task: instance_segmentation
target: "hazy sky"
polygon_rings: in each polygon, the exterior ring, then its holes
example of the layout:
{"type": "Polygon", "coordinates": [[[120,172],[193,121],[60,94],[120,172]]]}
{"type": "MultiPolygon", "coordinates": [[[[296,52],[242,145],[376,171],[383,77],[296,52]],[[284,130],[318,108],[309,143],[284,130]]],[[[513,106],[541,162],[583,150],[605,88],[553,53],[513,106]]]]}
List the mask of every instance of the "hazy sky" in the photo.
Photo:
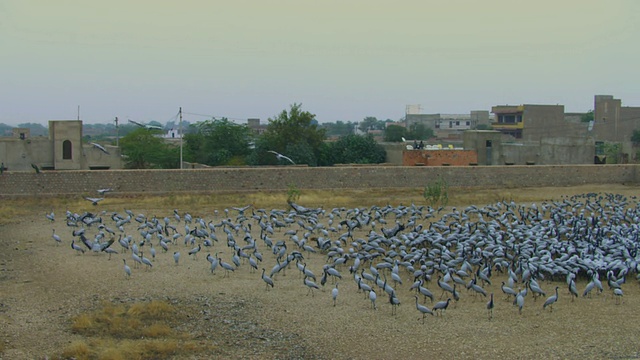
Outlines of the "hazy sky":
{"type": "Polygon", "coordinates": [[[436,0],[383,1],[379,0],[264,0],[189,0],[181,1],[121,0],[99,1],[75,0],[0,0],[0,122],[14,125],[24,122],[46,123],[50,119],[76,119],[79,105],[81,119],[88,123],[107,123],[115,118],[165,122],[173,119],[182,105],[185,119],[194,122],[208,119],[195,113],[243,121],[252,116],[266,121],[294,103],[317,115],[318,121],[358,121],[367,116],[396,120],[404,116],[406,105],[420,103],[423,113],[467,113],[471,110],[488,110],[497,104],[565,104],[565,112],[592,110],[594,94],[609,94],[622,99],[623,105],[640,106],[640,20],[640,0],[436,0]]]}

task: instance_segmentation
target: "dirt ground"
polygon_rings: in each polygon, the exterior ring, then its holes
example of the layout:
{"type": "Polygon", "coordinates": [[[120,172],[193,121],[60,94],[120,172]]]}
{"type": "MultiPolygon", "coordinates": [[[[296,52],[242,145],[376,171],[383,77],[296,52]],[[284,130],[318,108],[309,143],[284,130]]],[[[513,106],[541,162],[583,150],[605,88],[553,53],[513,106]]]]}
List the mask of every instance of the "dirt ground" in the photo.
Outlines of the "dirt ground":
{"type": "MultiPolygon", "coordinates": [[[[485,300],[462,289],[460,302],[449,307],[444,316],[428,316],[423,324],[409,287],[413,281],[409,273],[403,272],[403,284],[396,287],[401,304],[394,316],[386,294],[378,292],[377,310],[372,309],[370,301],[358,289],[346,266],[340,269],[344,279],[338,281],[339,296],[335,307],[330,292],[335,286],[332,279],[321,289],[310,295],[296,266],[274,276],[275,287],[267,291],[260,272],[254,272],[246,262],[227,277],[221,268],[211,275],[206,255],[217,253],[226,262],[231,262],[231,253],[225,242],[225,233],[219,233],[220,242],[202,250],[195,259],[186,256],[191,247],[180,242],[164,254],[159,247],[151,269],[134,268],[130,253],[109,254],[88,252],[80,255],[70,247],[72,229],[65,225],[64,214],[67,209],[79,213],[82,209],[55,208],[56,221],[52,223],[43,216],[50,207],[33,208],[32,214],[0,227],[0,359],[42,359],[59,357],[63,349],[84,336],[71,331],[71,319],[80,313],[96,310],[106,303],[129,303],[162,300],[175,305],[190,319],[179,326],[203,346],[212,346],[211,350],[185,358],[194,359],[224,358],[229,359],[390,359],[394,358],[479,359],[615,359],[640,358],[640,289],[634,273],[623,286],[624,298],[618,305],[607,287],[603,295],[571,300],[564,281],[540,283],[549,296],[559,286],[559,299],[552,312],[542,309],[543,299],[527,298],[522,315],[502,294],[499,286],[506,277],[496,273],[485,289],[495,294],[495,307],[492,321],[488,319],[485,300]],[[123,269],[123,257],[132,268],[132,276],[127,278],[123,269]],[[52,228],[63,238],[60,246],[52,238],[52,228]],[[176,266],[172,256],[174,251],[181,251],[180,263],[176,266]]],[[[582,187],[554,189],[523,189],[522,194],[541,201],[566,195],[603,191],[631,196],[640,194],[640,187],[613,185],[606,187],[582,187]]],[[[106,224],[112,224],[108,214],[130,209],[136,214],[172,218],[173,208],[140,208],[133,199],[131,203],[103,204],[85,209],[107,212],[102,217],[106,224]]],[[[307,266],[320,278],[327,257],[319,253],[306,256],[307,266]]],[[[217,203],[192,215],[216,222],[225,214],[217,203]]],[[[257,243],[265,259],[259,266],[269,272],[276,263],[276,258],[261,240],[257,243]]],[[[132,221],[124,231],[140,241],[136,222],[132,221]]],[[[438,297],[440,292],[435,280],[425,285],[438,297]]],[[[282,230],[271,236],[275,241],[288,239],[282,230]]],[[[576,284],[581,294],[587,281],[581,278],[576,284]]],[[[259,228],[255,225],[251,234],[258,240],[259,228]]],[[[371,199],[362,199],[362,207],[371,205],[371,199]]],[[[332,208],[330,197],[323,208],[332,208]]],[[[184,234],[182,222],[177,229],[184,234]]],[[[112,248],[122,250],[116,242],[112,248]]],[[[230,210],[233,219],[238,212],[230,210]]]]}

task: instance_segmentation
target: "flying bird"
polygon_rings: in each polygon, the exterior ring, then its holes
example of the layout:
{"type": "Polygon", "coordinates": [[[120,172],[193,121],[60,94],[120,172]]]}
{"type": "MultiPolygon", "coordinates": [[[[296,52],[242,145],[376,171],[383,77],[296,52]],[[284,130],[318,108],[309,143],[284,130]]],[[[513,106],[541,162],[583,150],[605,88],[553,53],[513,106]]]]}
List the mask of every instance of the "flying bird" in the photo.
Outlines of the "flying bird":
{"type": "Polygon", "coordinates": [[[144,124],[128,119],[129,122],[141,127],[145,128],[149,130],[163,130],[163,128],[159,126],[144,124]]]}
{"type": "Polygon", "coordinates": [[[291,159],[290,158],[275,151],[269,150],[268,152],[275,154],[278,160],[282,160],[282,159],[286,160],[290,162],[294,165],[295,165],[295,162],[291,159]]]}
{"type": "Polygon", "coordinates": [[[100,195],[104,195],[105,193],[113,191],[113,188],[101,188],[103,189],[98,189],[97,191],[100,195]]]}
{"type": "Polygon", "coordinates": [[[95,148],[96,148],[101,151],[108,155],[110,155],[110,154],[106,149],[106,148],[101,145],[97,143],[91,142],[90,145],[91,145],[95,148]]]}
{"type": "Polygon", "coordinates": [[[91,202],[94,206],[99,204],[97,203],[105,199],[103,198],[99,198],[85,197],[85,199],[91,202]]]}

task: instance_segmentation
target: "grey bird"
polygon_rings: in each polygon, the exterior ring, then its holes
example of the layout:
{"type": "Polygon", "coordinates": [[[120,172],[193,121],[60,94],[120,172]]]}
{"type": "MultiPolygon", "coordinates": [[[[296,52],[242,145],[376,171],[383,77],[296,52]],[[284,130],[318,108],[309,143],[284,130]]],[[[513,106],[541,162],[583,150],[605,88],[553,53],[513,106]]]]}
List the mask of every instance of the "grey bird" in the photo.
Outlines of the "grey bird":
{"type": "Polygon", "coordinates": [[[288,161],[292,164],[295,165],[295,162],[291,159],[290,158],[275,151],[269,150],[268,152],[275,154],[278,160],[283,160],[283,159],[288,161]]]}
{"type": "Polygon", "coordinates": [[[92,145],[95,148],[99,150],[108,155],[110,155],[110,153],[101,145],[97,143],[92,142],[88,144],[92,145]]]}
{"type": "Polygon", "coordinates": [[[490,299],[487,303],[488,316],[489,320],[491,320],[493,315],[494,302],[493,299],[493,293],[490,294],[490,299]]]}
{"type": "Polygon", "coordinates": [[[556,286],[555,290],[555,294],[547,298],[547,299],[543,305],[543,310],[546,309],[547,306],[549,306],[551,313],[553,310],[553,304],[557,302],[558,298],[558,286],[556,286]]]}
{"type": "Polygon", "coordinates": [[[266,284],[266,290],[269,290],[269,286],[274,287],[274,283],[272,279],[269,276],[265,275],[265,268],[262,268],[262,279],[266,284]]]}
{"type": "Polygon", "coordinates": [[[425,316],[428,314],[432,315],[433,317],[434,313],[433,314],[432,310],[425,306],[418,303],[418,296],[416,295],[414,295],[415,298],[416,308],[422,315],[422,322],[424,325],[425,316]]]}
{"type": "Polygon", "coordinates": [[[127,278],[130,278],[131,274],[131,270],[129,266],[126,264],[126,260],[124,258],[123,260],[124,264],[124,268],[125,274],[127,278]]]}

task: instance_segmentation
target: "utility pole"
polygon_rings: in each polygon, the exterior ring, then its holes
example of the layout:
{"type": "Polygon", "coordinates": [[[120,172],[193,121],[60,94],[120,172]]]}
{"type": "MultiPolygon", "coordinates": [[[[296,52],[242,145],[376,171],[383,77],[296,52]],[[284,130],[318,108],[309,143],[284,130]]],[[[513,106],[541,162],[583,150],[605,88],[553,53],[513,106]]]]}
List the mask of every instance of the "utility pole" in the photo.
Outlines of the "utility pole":
{"type": "Polygon", "coordinates": [[[119,130],[118,121],[118,117],[115,117],[115,121],[116,135],[116,147],[119,147],[119,130]]]}
{"type": "Polygon", "coordinates": [[[179,111],[179,127],[180,147],[180,169],[183,169],[183,148],[182,129],[182,109],[180,106],[179,111]]]}

